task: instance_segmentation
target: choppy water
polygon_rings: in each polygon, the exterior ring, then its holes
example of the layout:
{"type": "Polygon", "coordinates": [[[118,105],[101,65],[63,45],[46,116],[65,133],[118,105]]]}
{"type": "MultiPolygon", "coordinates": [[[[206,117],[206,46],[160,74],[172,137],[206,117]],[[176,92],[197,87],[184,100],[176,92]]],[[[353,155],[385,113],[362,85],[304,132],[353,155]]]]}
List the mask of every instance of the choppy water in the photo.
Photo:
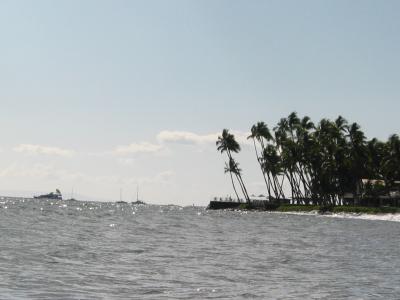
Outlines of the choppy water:
{"type": "Polygon", "coordinates": [[[3,200],[0,204],[0,299],[243,299],[286,299],[290,298],[319,299],[400,299],[400,223],[383,221],[253,212],[245,213],[226,211],[206,211],[202,208],[183,208],[175,206],[139,206],[104,203],[39,200],[3,200]]]}

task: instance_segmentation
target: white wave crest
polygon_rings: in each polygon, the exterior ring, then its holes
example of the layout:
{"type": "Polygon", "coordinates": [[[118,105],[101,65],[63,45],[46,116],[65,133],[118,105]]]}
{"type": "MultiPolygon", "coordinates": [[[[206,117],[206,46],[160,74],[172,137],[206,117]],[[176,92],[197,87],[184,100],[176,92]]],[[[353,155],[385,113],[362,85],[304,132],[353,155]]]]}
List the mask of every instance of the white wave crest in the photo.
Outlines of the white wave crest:
{"type": "Polygon", "coordinates": [[[328,217],[338,218],[357,219],[370,220],[391,221],[396,222],[400,222],[400,215],[399,213],[393,214],[359,214],[353,213],[355,214],[347,213],[340,213],[336,214],[326,215],[328,217]]]}

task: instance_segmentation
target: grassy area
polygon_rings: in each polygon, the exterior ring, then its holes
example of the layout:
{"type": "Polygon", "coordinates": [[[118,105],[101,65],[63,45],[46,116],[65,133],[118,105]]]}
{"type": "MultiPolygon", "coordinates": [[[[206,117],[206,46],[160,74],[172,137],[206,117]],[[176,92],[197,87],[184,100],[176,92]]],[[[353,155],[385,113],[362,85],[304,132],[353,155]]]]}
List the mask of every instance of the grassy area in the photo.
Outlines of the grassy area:
{"type": "MultiPolygon", "coordinates": [[[[273,211],[286,212],[306,212],[317,211],[320,213],[332,212],[333,213],[363,213],[368,214],[391,213],[400,213],[400,208],[392,207],[375,207],[353,206],[329,206],[307,205],[303,205],[288,204],[284,205],[276,206],[271,205],[271,207],[267,207],[265,210],[273,211]]],[[[246,204],[241,204],[240,209],[253,209],[246,204]]]]}
{"type": "Polygon", "coordinates": [[[288,205],[283,205],[279,206],[276,210],[282,212],[304,212],[319,211],[320,207],[316,205],[292,205],[286,204],[288,205]]]}

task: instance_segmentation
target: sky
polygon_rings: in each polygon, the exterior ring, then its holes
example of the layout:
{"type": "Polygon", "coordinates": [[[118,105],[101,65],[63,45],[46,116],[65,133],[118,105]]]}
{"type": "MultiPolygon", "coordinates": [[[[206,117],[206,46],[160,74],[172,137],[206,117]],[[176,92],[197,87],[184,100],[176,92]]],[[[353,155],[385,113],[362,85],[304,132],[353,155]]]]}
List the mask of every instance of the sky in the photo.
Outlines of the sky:
{"type": "Polygon", "coordinates": [[[254,122],[265,121],[271,129],[283,117],[295,110],[300,116],[308,115],[315,121],[342,115],[350,121],[359,123],[367,136],[385,139],[392,133],[399,133],[400,89],[400,1],[347,1],[222,1],[152,1],[99,1],[40,1],[0,1],[0,195],[29,196],[59,189],[69,198],[72,189],[82,199],[102,201],[118,201],[122,190],[123,201],[135,200],[138,185],[140,198],[149,203],[189,205],[206,205],[213,196],[233,195],[230,178],[223,172],[225,157],[216,151],[215,140],[223,128],[229,128],[241,142],[242,150],[237,156],[250,194],[266,193],[253,149],[245,138],[254,122]]]}

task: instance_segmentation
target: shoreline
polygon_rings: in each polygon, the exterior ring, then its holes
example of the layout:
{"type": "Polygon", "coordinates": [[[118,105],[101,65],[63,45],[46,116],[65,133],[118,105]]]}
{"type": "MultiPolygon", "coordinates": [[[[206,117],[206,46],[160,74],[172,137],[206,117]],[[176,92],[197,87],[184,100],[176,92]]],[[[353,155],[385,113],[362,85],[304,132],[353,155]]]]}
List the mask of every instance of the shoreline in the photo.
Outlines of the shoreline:
{"type": "Polygon", "coordinates": [[[392,213],[378,213],[374,214],[370,213],[351,213],[347,212],[333,213],[320,213],[317,211],[302,212],[298,211],[264,211],[266,212],[274,214],[296,215],[303,216],[315,216],[331,218],[342,219],[355,219],[360,220],[381,221],[400,222],[400,212],[392,213]]]}
{"type": "Polygon", "coordinates": [[[400,207],[389,207],[385,206],[379,207],[357,206],[329,206],[309,205],[305,205],[287,204],[285,205],[281,205],[274,209],[269,209],[272,211],[274,210],[282,212],[308,212],[315,211],[319,214],[337,214],[341,213],[358,214],[368,214],[372,215],[381,214],[393,214],[400,213],[400,207]]]}
{"type": "Polygon", "coordinates": [[[251,203],[225,202],[220,202],[212,201],[206,209],[213,210],[228,209],[232,210],[251,211],[283,212],[284,213],[304,213],[324,215],[341,214],[358,214],[377,215],[396,214],[400,214],[400,207],[395,207],[383,206],[379,207],[361,206],[333,206],[313,205],[291,204],[268,203],[262,206],[256,206],[251,203]]]}
{"type": "Polygon", "coordinates": [[[400,210],[394,213],[388,212],[380,212],[376,213],[368,212],[348,212],[321,212],[315,209],[313,210],[285,210],[273,209],[275,210],[267,209],[245,209],[239,207],[235,208],[217,209],[218,210],[237,212],[246,214],[250,212],[257,213],[264,213],[280,215],[287,215],[310,216],[323,217],[339,219],[355,219],[360,220],[379,221],[400,222],[400,210]]]}

